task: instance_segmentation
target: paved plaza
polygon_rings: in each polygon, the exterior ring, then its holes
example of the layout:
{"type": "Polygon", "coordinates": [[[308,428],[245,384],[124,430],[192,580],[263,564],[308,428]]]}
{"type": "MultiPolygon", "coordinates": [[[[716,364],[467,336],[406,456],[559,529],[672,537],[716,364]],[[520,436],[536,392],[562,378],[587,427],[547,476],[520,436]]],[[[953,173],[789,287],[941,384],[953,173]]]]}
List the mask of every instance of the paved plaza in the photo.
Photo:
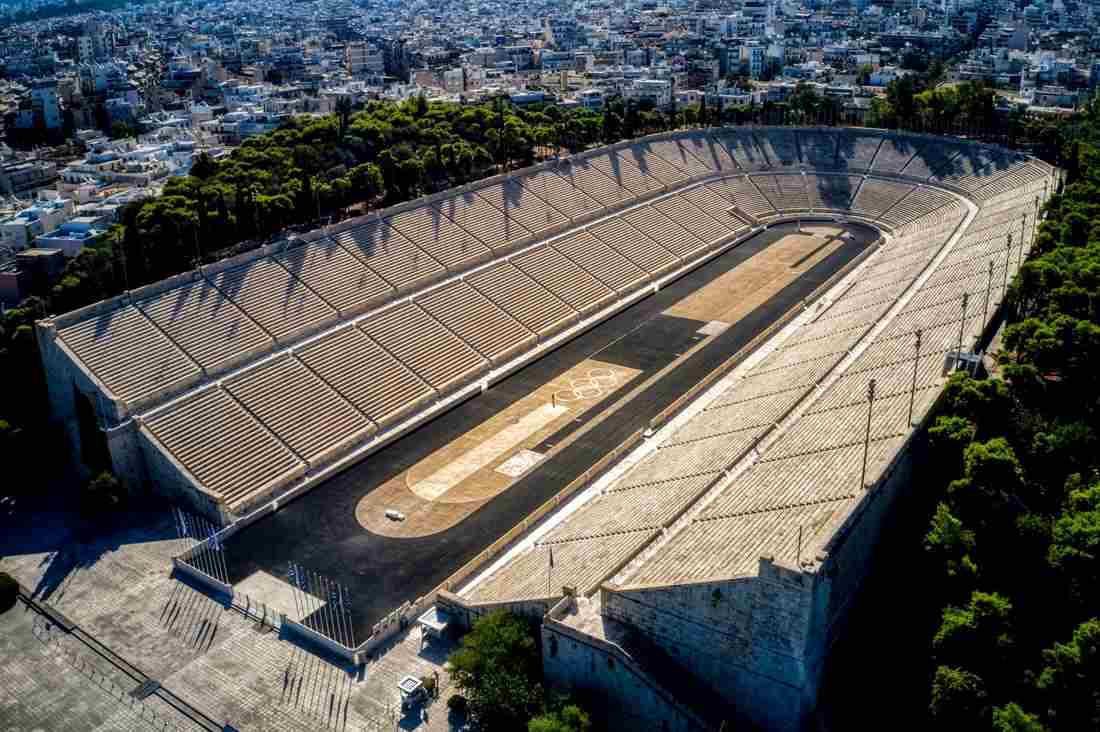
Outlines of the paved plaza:
{"type": "Polygon", "coordinates": [[[61,623],[22,601],[0,617],[0,729],[9,732],[68,730],[210,730],[209,720],[241,730],[422,730],[433,732],[456,729],[448,718],[445,700],[454,692],[442,664],[451,648],[437,641],[422,648],[418,629],[399,636],[362,670],[344,667],[308,652],[234,609],[230,609],[170,576],[171,556],[185,549],[187,540],[178,539],[169,513],[143,512],[127,524],[95,540],[79,542],[66,527],[66,516],[36,516],[45,528],[39,532],[8,525],[0,535],[0,570],[13,574],[38,602],[58,613],[61,623]],[[405,674],[419,676],[439,673],[441,692],[422,715],[400,716],[396,683],[405,674]],[[144,697],[153,684],[135,682],[134,669],[163,688],[144,697]],[[65,621],[77,627],[76,633],[64,629],[65,621]]]}

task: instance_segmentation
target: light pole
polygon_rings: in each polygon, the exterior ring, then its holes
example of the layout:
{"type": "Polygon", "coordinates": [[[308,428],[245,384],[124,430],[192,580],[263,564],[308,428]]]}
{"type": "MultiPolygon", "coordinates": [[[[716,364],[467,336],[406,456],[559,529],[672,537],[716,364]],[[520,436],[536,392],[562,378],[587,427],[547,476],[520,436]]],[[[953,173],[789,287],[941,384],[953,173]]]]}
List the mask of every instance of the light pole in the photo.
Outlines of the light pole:
{"type": "Polygon", "coordinates": [[[875,379],[870,379],[868,386],[868,406],[864,448],[863,453],[862,468],[860,484],[861,489],[866,490],[866,475],[868,456],[872,414],[876,383],[875,379]]]}
{"type": "Polygon", "coordinates": [[[1012,242],[1012,235],[1010,232],[1007,236],[1006,257],[1003,288],[1002,299],[1002,305],[1007,298],[1007,291],[1008,275],[1010,263],[1010,257],[1012,242]]]}
{"type": "Polygon", "coordinates": [[[1027,220],[1027,214],[1023,212],[1022,216],[1021,229],[1020,250],[1018,264],[1018,272],[1022,267],[1024,255],[1024,250],[1026,239],[1025,231],[1027,220]]]}
{"type": "Polygon", "coordinates": [[[922,330],[918,328],[915,332],[915,352],[912,379],[911,396],[909,406],[909,411],[908,422],[911,427],[913,423],[912,419],[914,409],[915,393],[917,382],[918,369],[922,339],[922,330]]]}
{"type": "Polygon", "coordinates": [[[958,369],[962,359],[962,342],[965,326],[966,311],[968,302],[968,293],[963,292],[961,303],[962,309],[962,319],[961,317],[958,339],[958,345],[956,359],[956,371],[958,369]]]}
{"type": "Polygon", "coordinates": [[[991,295],[992,279],[994,271],[994,265],[993,260],[990,259],[988,269],[988,277],[987,290],[984,303],[982,324],[984,328],[988,321],[988,309],[990,302],[991,295]]]}
{"type": "Polygon", "coordinates": [[[196,225],[192,227],[194,245],[196,258],[195,259],[195,269],[197,270],[202,267],[202,258],[199,240],[197,235],[198,231],[198,226],[196,221],[196,225]]]}

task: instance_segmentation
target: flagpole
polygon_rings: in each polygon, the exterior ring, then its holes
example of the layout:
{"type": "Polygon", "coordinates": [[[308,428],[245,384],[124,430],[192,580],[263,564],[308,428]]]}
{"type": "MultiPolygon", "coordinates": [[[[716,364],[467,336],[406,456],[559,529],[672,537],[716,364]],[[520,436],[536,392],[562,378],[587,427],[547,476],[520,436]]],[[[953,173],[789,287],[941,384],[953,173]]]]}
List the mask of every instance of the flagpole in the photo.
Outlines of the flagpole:
{"type": "Polygon", "coordinates": [[[205,548],[203,544],[205,529],[201,521],[201,517],[192,517],[192,521],[194,526],[194,535],[193,537],[196,542],[195,549],[193,553],[193,564],[202,572],[208,576],[212,576],[208,567],[205,555],[205,548]]]}
{"type": "Polygon", "coordinates": [[[326,612],[333,639],[342,644],[338,623],[338,619],[335,613],[336,609],[334,599],[334,595],[331,590],[331,580],[322,574],[322,580],[326,597],[326,612]]]}
{"type": "Polygon", "coordinates": [[[326,634],[332,639],[338,641],[333,623],[331,598],[328,591],[328,581],[325,575],[317,573],[318,587],[322,595],[323,601],[322,611],[326,625],[326,634]]]}
{"type": "Polygon", "coordinates": [[[208,535],[204,537],[206,531],[201,519],[202,518],[201,517],[193,517],[195,527],[196,553],[195,552],[196,566],[209,577],[213,576],[207,555],[208,543],[207,544],[208,535]]]}
{"type": "Polygon", "coordinates": [[[219,546],[214,525],[209,521],[207,521],[208,529],[208,545],[212,555],[213,567],[215,572],[214,577],[220,581],[225,581],[220,575],[222,574],[221,569],[219,550],[219,546]]]}
{"type": "Polygon", "coordinates": [[[216,532],[211,522],[207,519],[206,523],[208,527],[208,544],[209,550],[212,554],[211,558],[213,566],[215,579],[222,581],[221,574],[220,562],[217,550],[217,545],[216,532]]]}
{"type": "Polygon", "coordinates": [[[339,590],[339,584],[333,581],[330,586],[330,593],[334,607],[334,610],[341,640],[339,641],[345,646],[350,647],[350,639],[347,630],[347,625],[339,590]]]}
{"type": "Polygon", "coordinates": [[[293,563],[288,562],[288,579],[290,582],[292,590],[292,594],[295,605],[296,612],[299,617],[302,617],[300,605],[297,590],[297,583],[296,572],[293,563]]]}
{"type": "Polygon", "coordinates": [[[353,619],[351,608],[351,598],[349,588],[345,585],[342,590],[341,597],[341,605],[346,611],[351,638],[353,649],[355,646],[355,637],[353,619]]]}

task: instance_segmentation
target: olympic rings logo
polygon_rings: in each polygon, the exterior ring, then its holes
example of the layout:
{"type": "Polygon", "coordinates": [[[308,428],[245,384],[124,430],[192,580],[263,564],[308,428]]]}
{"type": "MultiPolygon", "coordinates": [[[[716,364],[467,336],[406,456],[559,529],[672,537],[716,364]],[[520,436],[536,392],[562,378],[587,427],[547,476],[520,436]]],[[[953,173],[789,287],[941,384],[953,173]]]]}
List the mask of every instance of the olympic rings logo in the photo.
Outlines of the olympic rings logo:
{"type": "Polygon", "coordinates": [[[616,372],[612,369],[606,368],[595,368],[589,370],[585,377],[570,380],[569,387],[556,390],[553,395],[556,403],[570,403],[585,400],[599,399],[603,396],[618,383],[616,372]]]}

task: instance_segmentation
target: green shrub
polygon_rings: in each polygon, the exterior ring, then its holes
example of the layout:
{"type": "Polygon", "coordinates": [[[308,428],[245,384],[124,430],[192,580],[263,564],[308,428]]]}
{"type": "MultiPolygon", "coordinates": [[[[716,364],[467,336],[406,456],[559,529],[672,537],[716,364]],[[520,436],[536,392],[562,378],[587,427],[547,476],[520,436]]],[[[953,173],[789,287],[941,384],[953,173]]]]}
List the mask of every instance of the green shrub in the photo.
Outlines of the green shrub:
{"type": "Polygon", "coordinates": [[[528,723],[528,732],[589,732],[592,726],[589,715],[577,705],[569,705],[556,712],[550,712],[534,718],[528,723]]]}
{"type": "Polygon", "coordinates": [[[78,509],[82,517],[89,519],[97,519],[110,514],[117,510],[123,502],[125,495],[124,489],[115,477],[109,472],[104,472],[91,480],[80,494],[78,498],[78,509]]]}
{"type": "Polygon", "coordinates": [[[0,572],[0,613],[5,612],[16,604],[19,588],[18,582],[7,573],[0,572]]]}
{"type": "Polygon", "coordinates": [[[460,647],[450,655],[451,678],[468,701],[470,713],[481,729],[494,732],[501,730],[512,732],[525,728],[528,721],[542,710],[544,699],[537,627],[526,619],[502,611],[478,619],[469,633],[463,637],[460,647]]]}

